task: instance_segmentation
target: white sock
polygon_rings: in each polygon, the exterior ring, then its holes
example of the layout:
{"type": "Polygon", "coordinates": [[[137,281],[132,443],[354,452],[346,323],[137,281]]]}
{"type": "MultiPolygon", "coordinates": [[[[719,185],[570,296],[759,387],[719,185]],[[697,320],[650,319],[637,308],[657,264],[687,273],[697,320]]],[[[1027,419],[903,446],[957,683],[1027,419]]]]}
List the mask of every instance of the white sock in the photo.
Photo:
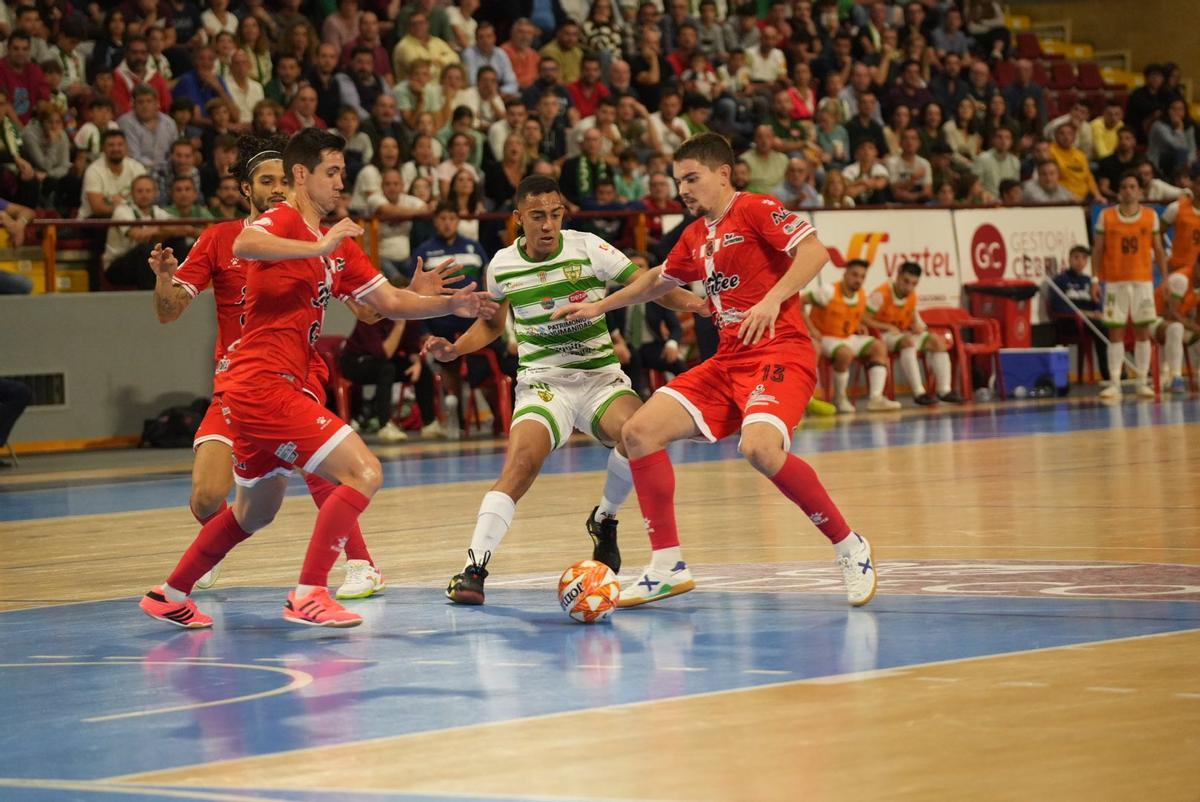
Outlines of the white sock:
{"type": "Polygon", "coordinates": [[[295,597],[298,599],[303,598],[317,588],[318,586],[299,584],[295,588],[295,597]]]}
{"type": "Polygon", "coordinates": [[[1184,350],[1183,343],[1185,330],[1183,324],[1177,321],[1169,322],[1166,327],[1164,354],[1168,376],[1172,379],[1182,375],[1184,350]]]}
{"type": "Polygon", "coordinates": [[[915,347],[911,346],[901,349],[899,357],[901,366],[908,380],[914,396],[920,396],[925,394],[925,389],[917,356],[917,351],[915,347]]]}
{"type": "Polygon", "coordinates": [[[623,456],[615,448],[610,451],[607,463],[607,473],[601,501],[595,515],[595,521],[600,522],[605,517],[614,518],[622,505],[633,490],[633,482],[629,460],[623,456]]]}
{"type": "Polygon", "coordinates": [[[950,358],[948,352],[933,352],[930,357],[932,361],[932,366],[937,386],[937,391],[938,395],[945,395],[951,392],[951,380],[952,374],[950,358]]]}
{"type": "Polygon", "coordinates": [[[188,598],[188,594],[181,591],[164,582],[163,585],[163,594],[167,600],[174,602],[183,602],[188,598]]]}
{"type": "Polygon", "coordinates": [[[477,522],[470,545],[477,561],[482,561],[486,552],[494,553],[510,528],[515,512],[515,502],[507,494],[497,491],[489,491],[483,498],[478,513],[477,522]]]}
{"type": "Polygon", "coordinates": [[[833,374],[834,394],[835,400],[842,400],[847,398],[847,389],[849,381],[849,370],[842,372],[835,371],[833,374]]]}
{"type": "Polygon", "coordinates": [[[1139,340],[1135,342],[1135,350],[1134,359],[1139,383],[1145,383],[1149,381],[1151,357],[1151,344],[1149,340],[1139,340]]]}
{"type": "Polygon", "coordinates": [[[883,365],[871,365],[868,369],[868,375],[869,395],[871,399],[876,399],[882,397],[887,377],[887,367],[883,365]]]}
{"type": "Polygon", "coordinates": [[[1110,377],[1111,381],[1119,387],[1121,382],[1121,373],[1124,361],[1125,351],[1124,342],[1113,342],[1109,341],[1107,348],[1107,359],[1110,377]]]}
{"type": "Polygon", "coordinates": [[[833,545],[836,553],[840,556],[847,556],[851,554],[860,546],[860,542],[858,536],[852,531],[848,536],[833,545]]]}
{"type": "Polygon", "coordinates": [[[652,551],[651,568],[662,571],[668,572],[683,560],[680,546],[675,546],[652,551]]]}

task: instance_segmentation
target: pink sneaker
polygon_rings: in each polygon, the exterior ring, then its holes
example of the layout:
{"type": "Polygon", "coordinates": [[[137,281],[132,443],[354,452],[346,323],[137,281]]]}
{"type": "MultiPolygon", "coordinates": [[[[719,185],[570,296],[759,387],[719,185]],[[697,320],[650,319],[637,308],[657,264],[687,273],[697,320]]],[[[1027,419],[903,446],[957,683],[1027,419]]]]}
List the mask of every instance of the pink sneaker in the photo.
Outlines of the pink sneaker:
{"type": "Polygon", "coordinates": [[[362,623],[362,617],[345,609],[329,595],[328,589],[320,586],[301,599],[296,598],[294,590],[289,592],[283,615],[284,619],[297,623],[312,626],[343,628],[353,627],[362,623]]]}
{"type": "Polygon", "coordinates": [[[211,617],[199,611],[195,603],[189,598],[182,602],[174,602],[166,598],[162,586],[155,586],[139,601],[139,607],[150,617],[184,628],[195,629],[211,627],[214,621],[211,617]]]}

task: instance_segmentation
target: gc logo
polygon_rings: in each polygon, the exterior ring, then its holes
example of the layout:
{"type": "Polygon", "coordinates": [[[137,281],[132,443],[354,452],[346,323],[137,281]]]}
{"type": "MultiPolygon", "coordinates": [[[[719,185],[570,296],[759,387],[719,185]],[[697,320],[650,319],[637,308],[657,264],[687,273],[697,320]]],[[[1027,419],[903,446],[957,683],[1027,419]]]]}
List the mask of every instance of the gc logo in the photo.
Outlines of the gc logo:
{"type": "Polygon", "coordinates": [[[973,236],[971,246],[971,260],[976,277],[982,281],[1003,279],[1007,262],[1006,247],[1002,236],[995,226],[986,223],[979,226],[973,236]]]}

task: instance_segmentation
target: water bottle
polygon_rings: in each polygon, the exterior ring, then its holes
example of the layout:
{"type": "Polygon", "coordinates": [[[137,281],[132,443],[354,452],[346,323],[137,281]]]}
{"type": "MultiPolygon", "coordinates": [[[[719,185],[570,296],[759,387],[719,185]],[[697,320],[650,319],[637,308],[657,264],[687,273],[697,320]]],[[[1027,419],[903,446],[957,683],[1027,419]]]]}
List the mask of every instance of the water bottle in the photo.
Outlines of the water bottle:
{"type": "Polygon", "coordinates": [[[1025,399],[1028,395],[1028,390],[1023,386],[1017,386],[1013,391],[1014,398],[1019,399],[1025,399]]]}
{"type": "Polygon", "coordinates": [[[446,432],[449,439],[459,439],[460,435],[460,423],[458,415],[458,399],[456,395],[447,394],[444,399],[443,404],[444,410],[447,420],[447,425],[446,432]]]}

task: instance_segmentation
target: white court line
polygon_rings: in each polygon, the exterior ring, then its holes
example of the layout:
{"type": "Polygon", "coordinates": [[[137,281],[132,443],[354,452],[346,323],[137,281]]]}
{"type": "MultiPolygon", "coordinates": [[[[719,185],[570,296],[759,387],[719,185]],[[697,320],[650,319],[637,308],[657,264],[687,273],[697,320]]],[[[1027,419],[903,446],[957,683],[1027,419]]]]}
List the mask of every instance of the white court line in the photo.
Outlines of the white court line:
{"type": "Polygon", "coordinates": [[[306,658],[299,656],[282,656],[280,657],[267,657],[255,658],[255,662],[278,662],[282,663],[293,662],[302,662],[306,660],[306,658]]]}
{"type": "Polygon", "coordinates": [[[602,670],[621,669],[621,665],[617,664],[580,664],[575,666],[577,669],[602,670]]]}
{"type": "Polygon", "coordinates": [[[439,632],[439,630],[433,629],[421,629],[417,630],[411,630],[406,633],[412,635],[424,635],[435,634],[439,632]]]}
{"type": "Polygon", "coordinates": [[[693,673],[706,672],[708,669],[704,667],[693,667],[682,666],[678,667],[660,667],[655,670],[662,671],[693,673]]]}
{"type": "Polygon", "coordinates": [[[995,687],[1020,688],[1040,688],[1049,687],[1049,683],[1037,681],[1014,681],[997,682],[995,687]]]}
{"type": "Polygon", "coordinates": [[[1137,689],[1113,687],[1100,686],[1089,686],[1084,688],[1084,690],[1098,693],[1121,694],[1132,694],[1137,692],[1137,689]]]}
{"type": "Polygon", "coordinates": [[[490,664],[496,667],[510,667],[529,668],[538,667],[540,663],[522,662],[497,662],[490,664]]]}
{"type": "Polygon", "coordinates": [[[1200,693],[1179,692],[1173,695],[1178,698],[1191,699],[1200,699],[1200,693]]]}
{"type": "Polygon", "coordinates": [[[759,669],[746,669],[741,673],[756,675],[779,676],[791,675],[794,672],[787,670],[759,669]]]}
{"type": "Polygon", "coordinates": [[[453,666],[459,665],[461,661],[447,660],[413,660],[412,663],[418,665],[430,665],[453,666]]]}
{"type": "Polygon", "coordinates": [[[934,677],[916,677],[915,679],[919,681],[931,683],[955,683],[959,682],[961,678],[941,677],[934,677]]]}
{"type": "Polygon", "coordinates": [[[219,661],[225,658],[218,657],[198,656],[193,657],[183,657],[179,659],[189,661],[219,661]]]}
{"type": "Polygon", "coordinates": [[[53,660],[62,659],[75,659],[79,656],[69,655],[28,655],[29,659],[49,659],[53,660]]]}

